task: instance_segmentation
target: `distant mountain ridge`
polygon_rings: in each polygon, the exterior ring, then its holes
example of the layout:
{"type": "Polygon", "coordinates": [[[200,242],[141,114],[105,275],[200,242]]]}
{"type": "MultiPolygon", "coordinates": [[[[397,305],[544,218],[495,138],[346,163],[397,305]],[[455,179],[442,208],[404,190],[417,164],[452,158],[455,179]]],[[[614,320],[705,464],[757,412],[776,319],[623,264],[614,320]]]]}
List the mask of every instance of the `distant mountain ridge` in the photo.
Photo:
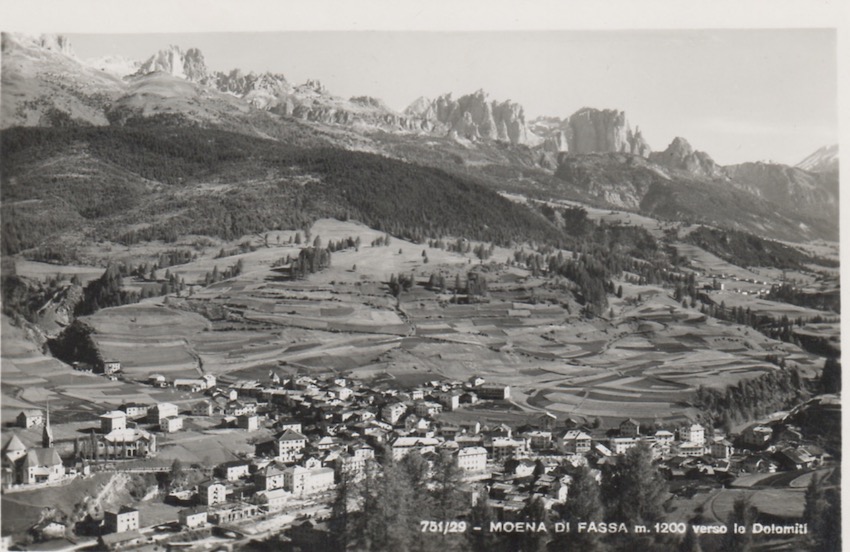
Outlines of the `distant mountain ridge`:
{"type": "Polygon", "coordinates": [[[281,73],[210,70],[200,49],[169,46],[140,63],[112,56],[79,61],[66,38],[47,35],[37,37],[3,34],[2,99],[0,106],[0,126],[188,126],[217,129],[309,147],[326,146],[371,152],[476,178],[497,189],[577,198],[605,207],[615,207],[713,223],[790,239],[837,238],[837,146],[822,148],[795,167],[761,163],[720,167],[708,153],[694,149],[685,138],[677,137],[662,151],[653,151],[637,125],[633,126],[623,110],[583,107],[567,118],[541,117],[528,121],[523,106],[516,102],[491,99],[484,89],[455,98],[450,94],[414,100],[401,114],[391,109],[379,98],[358,95],[347,99],[332,95],[317,79],[294,86],[281,73]],[[758,216],[744,217],[740,210],[749,207],[758,216]],[[775,215],[782,224],[765,219],[775,215]],[[769,209],[758,207],[767,200],[769,209]]]}
{"type": "Polygon", "coordinates": [[[817,173],[830,172],[837,172],[839,169],[839,147],[837,143],[833,145],[821,147],[795,166],[806,171],[817,173]]]}

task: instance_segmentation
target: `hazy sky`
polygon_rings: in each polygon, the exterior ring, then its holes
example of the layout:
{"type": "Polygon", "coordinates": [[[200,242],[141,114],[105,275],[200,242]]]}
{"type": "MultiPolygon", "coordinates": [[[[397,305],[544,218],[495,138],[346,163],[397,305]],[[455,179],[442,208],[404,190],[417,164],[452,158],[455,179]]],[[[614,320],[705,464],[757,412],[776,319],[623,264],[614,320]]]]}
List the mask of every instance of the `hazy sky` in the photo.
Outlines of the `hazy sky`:
{"type": "Polygon", "coordinates": [[[819,147],[838,142],[836,34],[833,30],[775,30],[434,32],[330,32],[68,35],[79,58],[117,54],[141,61],[170,44],[201,49],[210,68],[217,70],[271,71],[283,73],[289,81],[298,84],[308,79],[320,79],[330,92],[340,96],[369,95],[381,98],[391,107],[400,111],[419,96],[433,97],[451,91],[456,97],[483,88],[492,99],[517,101],[524,106],[527,119],[542,115],[565,117],[584,106],[625,110],[631,125],[640,127],[654,151],[664,149],[675,136],[682,136],[723,164],[769,159],[794,165],[819,147]]]}

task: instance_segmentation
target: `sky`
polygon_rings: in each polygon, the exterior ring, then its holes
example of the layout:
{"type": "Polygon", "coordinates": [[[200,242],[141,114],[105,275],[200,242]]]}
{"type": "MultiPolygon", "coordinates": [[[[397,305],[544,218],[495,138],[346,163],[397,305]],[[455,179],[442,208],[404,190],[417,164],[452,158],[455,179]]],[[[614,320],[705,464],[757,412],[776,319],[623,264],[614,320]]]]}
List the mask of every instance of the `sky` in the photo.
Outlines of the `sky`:
{"type": "Polygon", "coordinates": [[[767,160],[795,164],[820,147],[838,142],[836,32],[829,29],[794,29],[732,30],[713,30],[398,32],[343,31],[301,32],[68,35],[77,55],[82,59],[114,54],[141,61],[169,45],[200,48],[211,70],[276,71],[297,85],[309,79],[319,79],[332,94],[344,97],[368,95],[383,99],[392,109],[402,110],[419,96],[432,98],[450,91],[455,97],[483,89],[495,100],[514,100],[524,107],[527,120],[543,115],[565,117],[583,107],[624,110],[631,126],[639,126],[653,150],[663,150],[675,136],[681,136],[722,164],[767,160]]]}

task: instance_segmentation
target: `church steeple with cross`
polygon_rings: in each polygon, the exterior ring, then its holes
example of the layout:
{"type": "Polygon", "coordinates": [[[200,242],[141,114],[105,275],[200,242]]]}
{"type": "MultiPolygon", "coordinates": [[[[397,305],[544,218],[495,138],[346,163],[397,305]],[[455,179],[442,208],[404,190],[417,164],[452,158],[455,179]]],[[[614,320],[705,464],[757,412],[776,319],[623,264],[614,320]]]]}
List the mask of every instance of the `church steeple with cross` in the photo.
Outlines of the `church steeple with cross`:
{"type": "Polygon", "coordinates": [[[50,419],[49,400],[48,398],[46,408],[46,414],[44,426],[42,436],[42,448],[52,448],[54,440],[52,430],[50,426],[50,419]]]}

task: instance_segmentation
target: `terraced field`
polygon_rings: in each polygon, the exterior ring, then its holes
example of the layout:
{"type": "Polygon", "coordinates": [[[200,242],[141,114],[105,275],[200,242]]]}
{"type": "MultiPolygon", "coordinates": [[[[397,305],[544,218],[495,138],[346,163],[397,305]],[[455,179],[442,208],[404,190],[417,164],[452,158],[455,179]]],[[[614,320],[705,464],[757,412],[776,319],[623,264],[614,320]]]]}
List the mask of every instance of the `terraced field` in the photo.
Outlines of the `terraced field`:
{"type": "MultiPolygon", "coordinates": [[[[550,280],[532,277],[528,271],[499,263],[480,267],[490,289],[483,301],[469,304],[453,302],[452,290],[441,294],[424,288],[430,274],[437,271],[450,283],[480,263],[469,254],[453,253],[393,238],[391,246],[365,246],[384,234],[351,222],[321,221],[311,231],[324,241],[360,236],[362,247],[334,253],[332,266],[304,280],[288,280],[272,267],[272,260],[293,246],[267,247],[225,259],[204,258],[174,268],[175,273],[198,274],[202,269],[242,259],[246,268],[242,275],[178,297],[104,310],[86,319],[96,330],[94,339],[104,356],[119,359],[129,376],[142,380],[154,372],[173,377],[212,373],[228,379],[263,379],[271,368],[298,371],[345,373],[357,378],[419,382],[435,379],[466,380],[472,373],[512,387],[512,407],[528,413],[546,409],[561,416],[600,417],[608,424],[629,416],[648,421],[680,421],[695,415],[688,398],[700,386],[720,388],[777,368],[765,360],[769,354],[778,355],[814,374],[823,363],[795,346],[772,341],[750,328],[713,320],[673,300],[670,289],[621,282],[624,298],[610,297],[610,316],[587,320],[578,315],[582,307],[550,280]],[[391,296],[385,283],[391,273],[413,274],[417,284],[397,298],[391,296]]],[[[108,401],[130,399],[134,391],[106,385],[79,390],[69,383],[61,389],[69,397],[108,401]]],[[[478,413],[491,409],[494,415],[505,410],[497,405],[483,404],[478,413]]],[[[496,258],[510,258],[510,251],[496,249],[496,258]]]]}

